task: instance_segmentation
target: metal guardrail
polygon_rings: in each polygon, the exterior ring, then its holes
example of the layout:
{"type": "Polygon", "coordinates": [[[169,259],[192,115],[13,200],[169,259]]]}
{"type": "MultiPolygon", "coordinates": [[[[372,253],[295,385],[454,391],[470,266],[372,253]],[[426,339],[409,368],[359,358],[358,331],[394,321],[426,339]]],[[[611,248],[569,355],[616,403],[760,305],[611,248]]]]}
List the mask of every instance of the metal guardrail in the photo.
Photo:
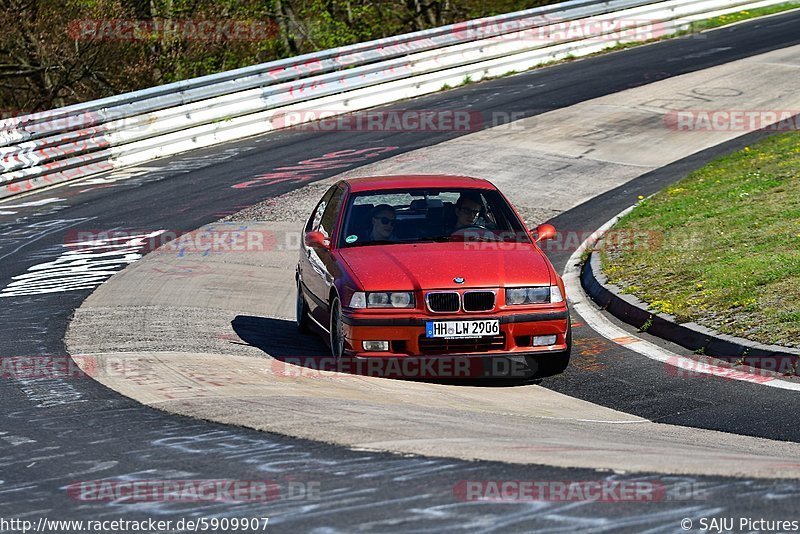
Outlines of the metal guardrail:
{"type": "Polygon", "coordinates": [[[787,0],[669,0],[657,2],[638,0],[572,1],[314,53],[147,89],[40,113],[0,121],[0,198],[54,184],[262,133],[285,126],[280,118],[293,111],[325,109],[326,113],[346,113],[440,90],[445,85],[457,85],[467,77],[473,80],[519,71],[571,55],[586,55],[622,42],[638,40],[630,35],[673,34],[694,21],[736,11],[782,3],[787,0]],[[563,32],[564,24],[576,23],[584,29],[576,35],[563,32]],[[556,36],[542,40],[541,35],[556,36]]]}

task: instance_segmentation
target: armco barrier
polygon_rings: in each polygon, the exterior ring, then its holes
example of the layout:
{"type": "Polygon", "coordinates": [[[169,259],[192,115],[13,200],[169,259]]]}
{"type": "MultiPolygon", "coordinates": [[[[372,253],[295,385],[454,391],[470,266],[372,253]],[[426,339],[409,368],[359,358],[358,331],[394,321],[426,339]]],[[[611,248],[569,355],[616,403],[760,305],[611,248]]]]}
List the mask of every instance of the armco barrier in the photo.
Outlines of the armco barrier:
{"type": "Polygon", "coordinates": [[[321,109],[347,113],[437,91],[444,85],[458,85],[467,77],[474,81],[532,67],[568,56],[586,55],[626,41],[675,33],[695,20],[781,3],[786,0],[670,0],[658,2],[636,0],[572,1],[319,52],[125,94],[40,113],[0,121],[0,198],[69,180],[262,133],[281,127],[286,112],[321,109]],[[590,31],[558,34],[564,24],[574,22],[590,31]],[[617,21],[626,21],[623,32],[617,21]],[[561,37],[541,39],[542,34],[561,37]]]}

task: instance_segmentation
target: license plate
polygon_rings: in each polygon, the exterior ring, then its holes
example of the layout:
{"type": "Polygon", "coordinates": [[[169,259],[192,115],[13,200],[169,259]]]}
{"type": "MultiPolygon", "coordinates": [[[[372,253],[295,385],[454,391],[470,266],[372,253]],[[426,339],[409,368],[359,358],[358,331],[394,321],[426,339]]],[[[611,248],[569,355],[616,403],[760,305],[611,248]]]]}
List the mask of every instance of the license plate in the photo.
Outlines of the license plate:
{"type": "Polygon", "coordinates": [[[472,338],[498,335],[500,331],[499,324],[499,320],[492,320],[443,321],[426,321],[426,338],[472,338]]]}

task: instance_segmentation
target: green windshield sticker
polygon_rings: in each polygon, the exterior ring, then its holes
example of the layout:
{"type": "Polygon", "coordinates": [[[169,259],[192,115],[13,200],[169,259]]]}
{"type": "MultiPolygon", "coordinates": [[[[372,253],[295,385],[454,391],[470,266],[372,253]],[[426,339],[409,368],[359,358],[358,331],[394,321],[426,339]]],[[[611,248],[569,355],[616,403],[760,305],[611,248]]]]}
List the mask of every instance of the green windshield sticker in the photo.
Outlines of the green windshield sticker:
{"type": "Polygon", "coordinates": [[[352,243],[356,242],[358,238],[357,235],[350,235],[346,237],[345,241],[348,243],[352,243]]]}

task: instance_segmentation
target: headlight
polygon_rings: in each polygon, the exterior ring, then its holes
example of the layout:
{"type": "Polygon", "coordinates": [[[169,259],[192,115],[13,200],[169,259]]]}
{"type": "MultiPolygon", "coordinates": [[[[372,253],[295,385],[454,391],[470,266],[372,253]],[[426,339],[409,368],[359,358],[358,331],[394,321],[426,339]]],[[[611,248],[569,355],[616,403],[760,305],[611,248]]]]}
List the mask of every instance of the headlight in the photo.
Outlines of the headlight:
{"type": "Polygon", "coordinates": [[[367,300],[367,307],[386,307],[390,305],[390,293],[368,293],[367,300]]]}
{"type": "Polygon", "coordinates": [[[517,288],[512,288],[506,289],[506,305],[512,305],[536,304],[551,303],[563,302],[563,297],[558,286],[538,286],[540,287],[517,288]]]}
{"type": "Polygon", "coordinates": [[[515,305],[524,304],[527,299],[527,289],[523,288],[516,289],[506,289],[506,303],[511,305],[515,305]]]}
{"type": "Polygon", "coordinates": [[[409,292],[355,292],[351,298],[350,307],[355,308],[411,308],[415,307],[415,302],[413,293],[409,292]]]}
{"type": "Polygon", "coordinates": [[[528,303],[546,303],[550,302],[550,287],[535,287],[527,289],[527,297],[528,303]]]}
{"type": "Polygon", "coordinates": [[[390,300],[392,307],[401,308],[405,308],[410,307],[413,300],[411,293],[401,292],[403,293],[390,293],[390,300]]]}
{"type": "Polygon", "coordinates": [[[351,299],[349,306],[352,308],[365,308],[367,304],[366,303],[366,294],[363,292],[354,292],[351,299]]]}

